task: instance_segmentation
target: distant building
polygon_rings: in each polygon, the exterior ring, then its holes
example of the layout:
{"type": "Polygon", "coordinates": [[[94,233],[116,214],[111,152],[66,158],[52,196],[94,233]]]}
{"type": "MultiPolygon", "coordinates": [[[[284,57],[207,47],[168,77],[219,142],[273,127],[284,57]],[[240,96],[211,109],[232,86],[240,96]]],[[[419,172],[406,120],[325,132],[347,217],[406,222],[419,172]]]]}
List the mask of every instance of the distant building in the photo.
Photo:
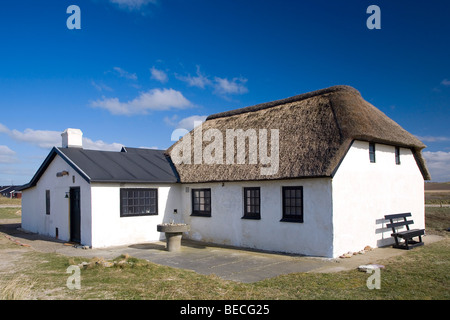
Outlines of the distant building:
{"type": "Polygon", "coordinates": [[[22,191],[18,190],[22,187],[20,186],[0,186],[0,194],[1,196],[13,199],[14,198],[20,199],[22,196],[22,191]]]}

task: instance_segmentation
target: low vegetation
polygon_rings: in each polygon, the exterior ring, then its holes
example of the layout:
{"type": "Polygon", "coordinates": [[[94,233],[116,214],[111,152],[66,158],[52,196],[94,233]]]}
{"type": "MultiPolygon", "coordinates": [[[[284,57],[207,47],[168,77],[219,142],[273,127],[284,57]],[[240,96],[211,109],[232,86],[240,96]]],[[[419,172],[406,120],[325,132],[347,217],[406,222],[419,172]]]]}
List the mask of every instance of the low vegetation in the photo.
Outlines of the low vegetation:
{"type": "Polygon", "coordinates": [[[16,219],[21,217],[21,209],[19,208],[12,207],[9,207],[5,208],[0,208],[0,219],[16,219]]]}
{"type": "Polygon", "coordinates": [[[446,229],[450,227],[450,208],[426,208],[427,232],[442,235],[444,240],[416,248],[399,256],[378,262],[386,266],[381,272],[381,289],[368,290],[367,284],[369,274],[355,270],[333,273],[297,273],[284,275],[258,282],[249,284],[223,280],[215,276],[204,276],[191,271],[163,266],[128,256],[121,256],[107,263],[103,260],[97,258],[89,260],[65,256],[53,253],[41,253],[25,249],[9,242],[0,233],[0,250],[23,250],[22,261],[15,270],[2,274],[0,278],[0,299],[175,299],[198,300],[224,299],[229,300],[254,299],[259,300],[296,299],[417,299],[450,300],[450,238],[446,229]],[[70,290],[66,285],[70,274],[65,272],[70,265],[79,265],[81,270],[81,289],[70,290]]]}
{"type": "Polygon", "coordinates": [[[446,182],[448,183],[426,183],[425,186],[425,203],[427,204],[440,205],[450,204],[450,182],[446,182]]]}
{"type": "Polygon", "coordinates": [[[7,205],[16,206],[20,206],[21,204],[21,199],[13,198],[15,199],[8,198],[0,195],[0,206],[7,205]]]}

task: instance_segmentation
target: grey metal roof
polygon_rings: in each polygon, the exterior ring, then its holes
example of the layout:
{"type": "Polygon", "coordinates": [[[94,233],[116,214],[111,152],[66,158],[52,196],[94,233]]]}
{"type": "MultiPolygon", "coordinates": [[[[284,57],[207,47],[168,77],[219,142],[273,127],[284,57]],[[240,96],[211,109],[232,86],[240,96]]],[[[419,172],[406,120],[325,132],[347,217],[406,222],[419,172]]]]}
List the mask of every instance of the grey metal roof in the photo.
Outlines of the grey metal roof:
{"type": "Polygon", "coordinates": [[[145,149],[137,148],[122,148],[121,152],[92,150],[88,150],[80,148],[62,148],[54,147],[29,183],[19,188],[22,190],[34,186],[45,171],[56,155],[58,155],[64,160],[88,182],[106,182],[151,183],[175,183],[179,181],[176,171],[169,158],[164,155],[164,150],[145,149]]]}
{"type": "Polygon", "coordinates": [[[144,149],[134,148],[123,148],[121,152],[106,151],[88,150],[77,148],[56,148],[68,158],[89,178],[91,182],[149,182],[170,183],[177,182],[177,177],[175,172],[163,150],[144,149]]]}

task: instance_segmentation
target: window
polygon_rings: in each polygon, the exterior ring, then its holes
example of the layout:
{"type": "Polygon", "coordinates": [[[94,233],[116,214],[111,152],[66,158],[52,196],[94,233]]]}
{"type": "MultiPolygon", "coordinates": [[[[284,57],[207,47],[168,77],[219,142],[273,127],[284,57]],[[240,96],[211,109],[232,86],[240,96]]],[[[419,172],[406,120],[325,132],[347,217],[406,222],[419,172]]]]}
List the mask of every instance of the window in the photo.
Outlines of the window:
{"type": "Polygon", "coordinates": [[[260,188],[258,187],[248,187],[244,188],[244,214],[243,218],[248,219],[260,219],[260,188]]]}
{"type": "Polygon", "coordinates": [[[46,214],[49,215],[50,215],[50,190],[46,190],[46,214]]]}
{"type": "Polygon", "coordinates": [[[369,155],[370,161],[371,163],[375,163],[375,143],[369,143],[369,155]]]}
{"type": "Polygon", "coordinates": [[[303,187],[299,186],[295,186],[293,187],[282,187],[283,211],[283,216],[281,221],[294,222],[303,222],[303,187]]]}
{"type": "Polygon", "coordinates": [[[211,215],[211,189],[192,189],[192,215],[195,216],[203,216],[210,217],[211,215]]]}
{"type": "Polygon", "coordinates": [[[157,189],[147,189],[139,188],[135,189],[127,188],[121,188],[120,191],[120,217],[137,216],[158,215],[158,207],[157,203],[158,195],[157,189]]]}
{"type": "Polygon", "coordinates": [[[400,159],[400,149],[399,147],[395,147],[395,162],[398,166],[399,165],[401,164],[400,159]]]}

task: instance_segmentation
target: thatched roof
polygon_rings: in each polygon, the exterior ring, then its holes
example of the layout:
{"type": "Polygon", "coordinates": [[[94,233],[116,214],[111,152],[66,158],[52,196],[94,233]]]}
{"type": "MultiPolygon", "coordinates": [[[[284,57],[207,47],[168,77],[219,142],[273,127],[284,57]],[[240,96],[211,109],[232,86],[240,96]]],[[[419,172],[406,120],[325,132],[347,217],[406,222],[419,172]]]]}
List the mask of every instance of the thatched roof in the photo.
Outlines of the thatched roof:
{"type": "MultiPolygon", "coordinates": [[[[213,128],[219,130],[223,135],[223,164],[194,163],[194,147],[191,151],[192,163],[174,163],[181,182],[241,181],[321,177],[331,177],[348,150],[353,140],[361,140],[409,148],[413,151],[415,158],[425,180],[429,180],[430,176],[421,152],[425,145],[375,107],[363,99],[357,90],[348,86],[336,86],[280,100],[216,114],[209,116],[202,126],[203,133],[213,128]],[[248,151],[245,164],[226,164],[225,138],[227,129],[255,129],[257,134],[261,129],[268,129],[268,151],[270,155],[270,129],[279,129],[279,168],[275,174],[261,175],[261,162],[250,164],[248,151]]],[[[174,156],[170,153],[180,147],[181,139],[167,150],[166,154],[174,156]]],[[[191,145],[194,146],[194,129],[182,139],[191,139],[191,145]]],[[[212,140],[203,142],[203,149],[210,144],[212,140]]],[[[250,150],[247,142],[246,151],[250,150]]]]}

